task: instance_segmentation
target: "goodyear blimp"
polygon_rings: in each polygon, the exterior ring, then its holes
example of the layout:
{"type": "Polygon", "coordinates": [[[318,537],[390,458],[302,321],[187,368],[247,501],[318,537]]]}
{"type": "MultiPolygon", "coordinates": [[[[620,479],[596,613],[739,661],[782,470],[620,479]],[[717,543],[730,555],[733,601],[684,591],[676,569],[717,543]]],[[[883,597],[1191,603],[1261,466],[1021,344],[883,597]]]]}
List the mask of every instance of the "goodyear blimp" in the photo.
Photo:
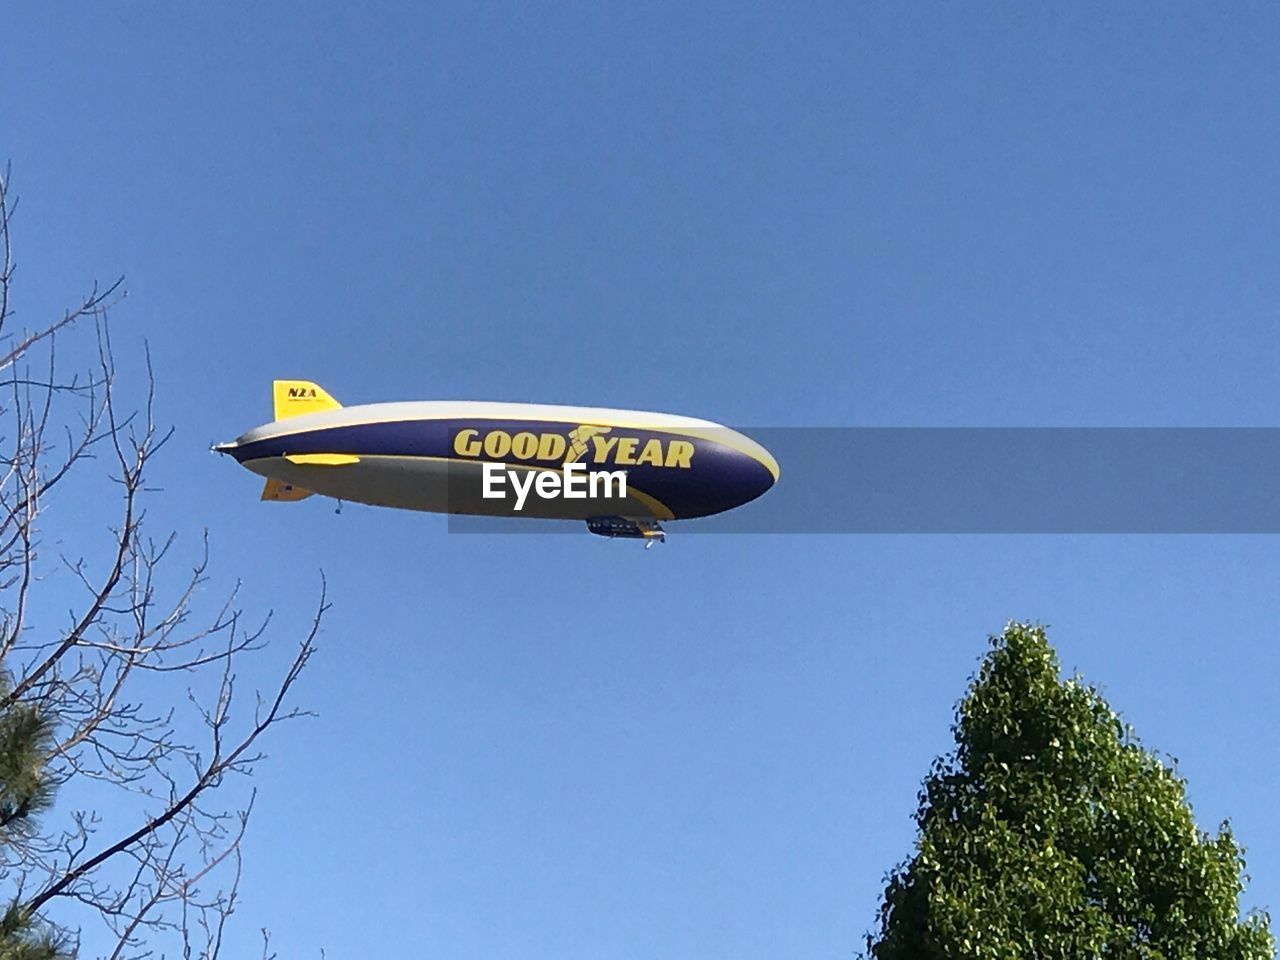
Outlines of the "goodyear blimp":
{"type": "Polygon", "coordinates": [[[521,403],[429,401],[380,403],[343,407],[318,385],[306,381],[277,380],[273,386],[275,420],[214,448],[266,479],[262,500],[297,501],[314,494],[373,505],[443,513],[585,521],[590,533],[655,542],[664,539],[663,522],[703,517],[736,508],[766,493],[778,479],[779,467],[768,450],[741,433],[708,420],[651,412],[521,403]]]}

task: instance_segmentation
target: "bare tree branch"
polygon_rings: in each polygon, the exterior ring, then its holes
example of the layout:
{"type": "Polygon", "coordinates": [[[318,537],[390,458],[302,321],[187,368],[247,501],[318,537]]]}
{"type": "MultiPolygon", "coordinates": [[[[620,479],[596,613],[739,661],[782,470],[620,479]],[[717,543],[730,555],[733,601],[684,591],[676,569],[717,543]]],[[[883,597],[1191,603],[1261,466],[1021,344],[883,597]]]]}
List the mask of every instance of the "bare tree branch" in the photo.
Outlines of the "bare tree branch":
{"type": "MultiPolygon", "coordinates": [[[[270,614],[248,621],[237,605],[238,585],[211,607],[201,598],[210,580],[207,534],[186,573],[175,569],[179,538],[170,530],[152,536],[147,520],[149,466],[173,433],[155,423],[155,378],[146,352],[146,382],[126,390],[117,374],[108,313],[124,296],[121,278],[90,293],[49,323],[11,333],[14,201],[7,167],[0,179],[0,731],[9,717],[38,717],[50,727],[37,763],[44,792],[74,784],[77,809],[37,809],[38,794],[0,811],[0,880],[9,883],[13,908],[61,937],[64,953],[109,939],[100,956],[131,960],[172,952],[212,960],[224,949],[226,923],[238,904],[242,844],[256,793],[228,786],[262,760],[262,740],[273,727],[305,713],[287,701],[316,644],[328,603],[323,577],[317,607],[287,666],[257,699],[251,717],[235,712],[237,676],[247,657],[264,650],[270,614]],[[78,517],[69,536],[57,535],[59,491],[94,480],[95,464],[102,489],[94,502],[110,506],[115,518],[93,531],[78,517]],[[49,596],[79,595],[61,628],[48,620],[49,596]],[[85,368],[64,373],[67,355],[86,355],[85,368]]],[[[263,930],[263,957],[272,957],[269,935],[263,930]]]]}

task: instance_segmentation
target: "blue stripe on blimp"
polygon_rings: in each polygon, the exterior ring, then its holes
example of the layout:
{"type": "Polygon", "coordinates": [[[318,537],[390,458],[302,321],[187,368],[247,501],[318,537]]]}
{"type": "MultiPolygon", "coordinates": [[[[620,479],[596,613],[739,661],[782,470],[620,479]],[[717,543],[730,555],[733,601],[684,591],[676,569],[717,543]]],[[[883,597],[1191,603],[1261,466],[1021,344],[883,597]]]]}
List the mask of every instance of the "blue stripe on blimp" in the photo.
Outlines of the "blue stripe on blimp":
{"type": "MultiPolygon", "coordinates": [[[[560,435],[568,445],[573,426],[562,422],[476,419],[422,419],[330,426],[241,443],[230,451],[239,462],[309,453],[339,453],[360,456],[423,457],[496,462],[554,469],[562,465],[563,453],[548,458],[485,455],[461,457],[454,445],[462,431],[475,430],[477,438],[499,430],[509,434],[560,435]]],[[[671,431],[655,431],[615,426],[603,440],[634,439],[633,456],[652,440],[660,441],[666,451],[674,440],[693,445],[688,467],[641,463],[618,465],[611,458],[595,463],[591,446],[581,461],[591,470],[627,470],[628,483],[666,505],[677,519],[695,518],[728,510],[757,498],[774,484],[774,473],[760,460],[725,443],[671,431]]]]}

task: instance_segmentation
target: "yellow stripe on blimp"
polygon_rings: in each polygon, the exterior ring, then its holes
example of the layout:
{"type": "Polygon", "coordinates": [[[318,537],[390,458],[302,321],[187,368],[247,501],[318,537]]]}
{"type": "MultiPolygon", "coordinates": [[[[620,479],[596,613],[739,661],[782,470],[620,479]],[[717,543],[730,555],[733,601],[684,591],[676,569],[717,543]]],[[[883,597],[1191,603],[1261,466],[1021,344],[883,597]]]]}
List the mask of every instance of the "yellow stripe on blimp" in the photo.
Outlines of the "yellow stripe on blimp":
{"type": "Polygon", "coordinates": [[[346,454],[321,453],[313,454],[294,454],[286,455],[285,458],[288,462],[299,465],[336,466],[349,465],[359,463],[360,458],[354,455],[346,454]]]}
{"type": "MultiPolygon", "coordinates": [[[[654,426],[645,424],[641,421],[618,420],[614,421],[578,422],[577,426],[596,426],[614,429],[633,429],[718,443],[749,457],[768,470],[775,482],[780,478],[780,471],[777,462],[767,450],[750,438],[728,427],[668,426],[654,426]]],[[[306,455],[290,455],[286,458],[295,463],[321,465],[340,465],[358,462],[358,458],[351,455],[335,454],[310,454],[306,455]],[[323,459],[297,459],[301,457],[323,459]]],[[[521,422],[520,418],[440,416],[416,418],[422,421],[430,420],[435,421],[466,419],[472,422],[493,422],[516,423],[521,422]]],[[[383,423],[412,422],[412,418],[375,418],[342,423],[343,427],[357,427],[383,423]]],[[[296,431],[285,431],[272,436],[282,439],[316,430],[315,426],[309,425],[296,431]]],[[[575,421],[529,418],[528,423],[539,422],[573,424],[575,421]]],[[[304,410],[290,416],[313,411],[304,410]]],[[[277,385],[288,381],[276,381],[277,385]]]]}

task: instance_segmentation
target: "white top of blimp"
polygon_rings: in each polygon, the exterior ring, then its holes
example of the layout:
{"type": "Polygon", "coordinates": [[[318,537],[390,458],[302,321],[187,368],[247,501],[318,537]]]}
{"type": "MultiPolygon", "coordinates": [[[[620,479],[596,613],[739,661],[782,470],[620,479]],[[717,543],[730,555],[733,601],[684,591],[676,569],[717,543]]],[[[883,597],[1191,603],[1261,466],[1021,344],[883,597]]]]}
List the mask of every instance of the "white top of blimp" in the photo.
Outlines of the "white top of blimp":
{"type": "Polygon", "coordinates": [[[508,402],[464,401],[410,401],[406,402],[385,402],[342,407],[301,414],[266,424],[252,431],[255,439],[330,426],[349,426],[410,420],[446,419],[523,420],[604,425],[673,431],[726,430],[730,428],[709,420],[664,413],[594,407],[508,402]]]}

